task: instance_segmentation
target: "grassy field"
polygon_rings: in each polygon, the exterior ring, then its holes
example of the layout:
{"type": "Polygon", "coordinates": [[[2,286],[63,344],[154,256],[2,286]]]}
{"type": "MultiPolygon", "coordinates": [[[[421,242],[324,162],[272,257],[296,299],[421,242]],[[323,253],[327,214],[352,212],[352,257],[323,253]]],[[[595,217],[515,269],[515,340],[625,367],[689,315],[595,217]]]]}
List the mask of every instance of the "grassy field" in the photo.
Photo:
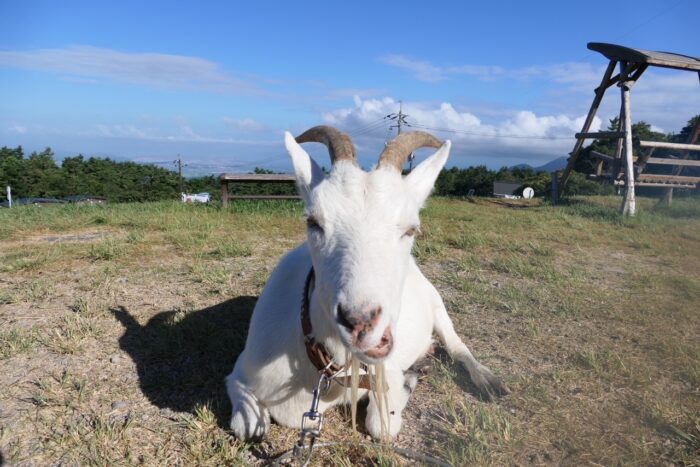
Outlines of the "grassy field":
{"type": "MultiPolygon", "coordinates": [[[[434,456],[454,465],[482,464],[647,465],[700,465],[700,202],[679,199],[671,209],[655,209],[652,200],[641,199],[638,218],[621,221],[616,198],[581,198],[559,207],[544,205],[506,206],[489,201],[432,199],[422,215],[423,227],[414,252],[423,270],[441,292],[458,331],[474,354],[506,380],[513,394],[492,403],[476,398],[466,373],[438,350],[407,407],[405,427],[395,445],[434,456]]],[[[298,202],[247,203],[222,211],[214,207],[166,203],[0,209],[0,454],[6,463],[23,465],[74,464],[222,465],[259,463],[292,447],[298,432],[275,425],[263,443],[248,445],[237,442],[226,431],[230,407],[222,383],[243,346],[250,314],[264,283],[280,256],[304,239],[304,227],[298,202]]],[[[318,450],[314,465],[399,465],[407,460],[391,450],[368,446],[363,433],[352,434],[347,414],[341,410],[329,412],[322,440],[345,443],[318,450]]]]}

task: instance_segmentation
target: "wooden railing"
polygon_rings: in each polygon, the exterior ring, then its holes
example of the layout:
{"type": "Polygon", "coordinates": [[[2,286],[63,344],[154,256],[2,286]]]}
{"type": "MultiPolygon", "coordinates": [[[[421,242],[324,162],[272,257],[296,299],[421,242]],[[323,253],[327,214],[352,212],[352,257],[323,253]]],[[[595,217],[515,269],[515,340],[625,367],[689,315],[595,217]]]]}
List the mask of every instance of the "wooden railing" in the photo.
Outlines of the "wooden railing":
{"type": "Polygon", "coordinates": [[[271,183],[294,184],[296,179],[293,175],[277,174],[251,174],[229,173],[225,173],[220,175],[222,205],[224,208],[228,207],[229,200],[234,199],[300,199],[299,195],[261,195],[249,194],[233,195],[229,194],[229,185],[239,183],[271,183]]]}

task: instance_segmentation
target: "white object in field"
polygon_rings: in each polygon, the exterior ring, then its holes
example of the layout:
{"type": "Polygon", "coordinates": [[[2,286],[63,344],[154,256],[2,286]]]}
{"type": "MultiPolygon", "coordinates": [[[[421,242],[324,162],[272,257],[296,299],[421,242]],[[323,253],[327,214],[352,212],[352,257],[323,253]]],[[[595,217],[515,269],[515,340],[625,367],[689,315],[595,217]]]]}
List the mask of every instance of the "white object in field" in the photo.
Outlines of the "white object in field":
{"type": "Polygon", "coordinates": [[[203,192],[201,193],[189,195],[191,194],[181,193],[182,202],[189,203],[195,203],[197,202],[202,203],[206,203],[210,202],[211,196],[208,192],[203,192]]]}
{"type": "Polygon", "coordinates": [[[533,198],[534,194],[534,192],[533,188],[529,187],[526,187],[523,191],[523,198],[528,199],[529,199],[533,198]]]}

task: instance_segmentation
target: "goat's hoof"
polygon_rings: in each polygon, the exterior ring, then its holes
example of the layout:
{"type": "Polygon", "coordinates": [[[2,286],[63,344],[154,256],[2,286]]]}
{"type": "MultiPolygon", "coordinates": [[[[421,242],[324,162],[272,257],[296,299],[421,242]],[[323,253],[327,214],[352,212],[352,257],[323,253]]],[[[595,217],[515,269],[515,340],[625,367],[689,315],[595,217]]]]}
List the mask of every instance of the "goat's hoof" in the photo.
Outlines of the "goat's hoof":
{"type": "Polygon", "coordinates": [[[488,400],[492,400],[510,394],[510,391],[506,385],[485,366],[481,366],[478,370],[475,375],[470,375],[482,398],[488,400]]]}
{"type": "Polygon", "coordinates": [[[374,440],[380,441],[387,438],[391,440],[395,439],[400,431],[402,424],[402,416],[399,414],[390,414],[386,430],[382,430],[379,414],[372,414],[370,410],[368,412],[365,425],[367,431],[374,440]]]}
{"type": "Polygon", "coordinates": [[[409,370],[404,373],[404,387],[408,392],[409,394],[413,392],[417,385],[419,377],[419,373],[414,371],[409,370]]]}
{"type": "Polygon", "coordinates": [[[251,413],[246,414],[241,411],[235,411],[232,416],[230,423],[230,428],[234,436],[239,440],[256,442],[261,440],[266,433],[268,424],[264,417],[260,420],[251,413]]]}
{"type": "Polygon", "coordinates": [[[417,373],[419,376],[423,376],[427,375],[431,373],[433,369],[433,363],[434,359],[426,355],[418,360],[410,367],[408,371],[417,373]]]}

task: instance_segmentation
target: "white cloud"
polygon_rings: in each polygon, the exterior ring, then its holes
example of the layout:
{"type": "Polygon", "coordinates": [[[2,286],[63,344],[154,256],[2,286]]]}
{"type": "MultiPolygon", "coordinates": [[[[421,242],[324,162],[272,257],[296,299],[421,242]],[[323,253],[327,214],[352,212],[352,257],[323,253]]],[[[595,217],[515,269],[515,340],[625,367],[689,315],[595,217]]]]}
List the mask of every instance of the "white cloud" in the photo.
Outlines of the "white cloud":
{"type": "MultiPolygon", "coordinates": [[[[488,157],[505,157],[530,162],[536,157],[545,162],[552,158],[566,155],[574,145],[574,133],[581,130],[585,116],[551,115],[538,115],[529,110],[511,111],[509,117],[492,123],[484,123],[476,114],[455,108],[451,103],[413,102],[403,102],[403,112],[408,115],[406,120],[412,127],[406,130],[424,129],[444,139],[451,139],[454,143],[454,154],[482,158],[468,163],[489,163],[488,157]]],[[[385,118],[388,114],[398,112],[399,103],[390,97],[364,100],[356,96],[353,107],[338,109],[321,114],[324,121],[349,133],[360,149],[371,153],[378,152],[388,134],[388,126],[395,123],[385,118]]],[[[600,127],[600,119],[595,118],[591,131],[597,131],[600,127]]]]}
{"type": "Polygon", "coordinates": [[[379,61],[385,64],[406,70],[412,72],[415,78],[422,81],[431,82],[436,82],[448,79],[454,75],[464,75],[473,76],[482,79],[491,79],[495,77],[504,75],[505,71],[502,67],[498,66],[482,65],[464,65],[444,67],[435,65],[427,61],[411,59],[402,55],[394,54],[380,57],[379,61]]]}
{"type": "Polygon", "coordinates": [[[26,51],[0,51],[0,66],[4,67],[34,70],[61,74],[72,80],[91,80],[100,79],[165,89],[201,90],[229,94],[266,94],[263,90],[248,80],[245,80],[225,71],[217,64],[208,60],[196,57],[169,54],[124,52],[111,49],[86,46],[76,46],[60,49],[38,49],[26,51]]]}
{"type": "Polygon", "coordinates": [[[27,133],[27,129],[26,127],[21,125],[14,124],[7,128],[7,132],[23,135],[27,133]]]}
{"type": "Polygon", "coordinates": [[[183,118],[176,118],[175,125],[165,125],[142,127],[131,123],[123,124],[105,124],[101,123],[95,124],[77,133],[78,136],[85,138],[103,138],[136,140],[154,142],[204,143],[227,144],[258,145],[264,146],[272,144],[280,144],[280,140],[252,139],[244,139],[218,135],[206,135],[195,129],[183,118]]]}
{"type": "Polygon", "coordinates": [[[148,132],[146,130],[137,128],[133,125],[127,124],[105,125],[107,124],[95,124],[93,130],[88,132],[89,135],[94,136],[113,138],[135,138],[142,139],[149,138],[148,132]]]}
{"type": "Polygon", "coordinates": [[[380,62],[396,67],[410,71],[414,74],[415,78],[422,81],[433,82],[441,81],[447,78],[443,69],[426,61],[413,60],[401,55],[392,54],[379,58],[380,62]]]}
{"type": "Polygon", "coordinates": [[[251,118],[236,119],[227,117],[224,117],[224,122],[235,129],[246,132],[257,132],[265,130],[265,125],[251,118]]]}
{"type": "Polygon", "coordinates": [[[564,63],[545,65],[534,65],[526,68],[514,69],[510,75],[517,79],[524,79],[539,78],[562,84],[570,84],[584,87],[587,89],[598,86],[603,76],[605,66],[595,66],[590,63],[584,62],[566,62],[564,63]]]}
{"type": "Polygon", "coordinates": [[[378,60],[382,63],[412,72],[415,78],[421,81],[436,82],[446,80],[461,75],[474,77],[482,80],[507,79],[525,80],[535,78],[544,79],[556,83],[582,85],[599,84],[605,67],[599,67],[583,62],[571,62],[549,65],[535,65],[523,68],[508,69],[498,65],[487,65],[469,64],[453,66],[439,66],[424,60],[416,60],[400,55],[394,54],[382,57],[378,60]]]}

